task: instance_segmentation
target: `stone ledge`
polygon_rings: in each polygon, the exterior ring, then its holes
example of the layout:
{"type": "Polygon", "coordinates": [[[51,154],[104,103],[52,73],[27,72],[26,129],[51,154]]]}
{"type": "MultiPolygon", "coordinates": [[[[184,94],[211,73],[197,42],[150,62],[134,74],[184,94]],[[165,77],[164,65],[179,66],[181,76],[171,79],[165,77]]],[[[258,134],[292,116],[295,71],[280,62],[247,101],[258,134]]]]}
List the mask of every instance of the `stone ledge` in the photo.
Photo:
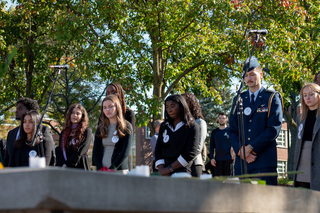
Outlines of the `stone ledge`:
{"type": "Polygon", "coordinates": [[[146,177],[128,176],[98,172],[88,172],[80,170],[50,167],[45,169],[15,168],[0,170],[0,212],[62,212],[144,212],[148,213],[159,212],[318,212],[320,208],[320,192],[276,186],[268,186],[245,184],[226,184],[210,180],[188,179],[180,179],[165,177],[146,177]]]}

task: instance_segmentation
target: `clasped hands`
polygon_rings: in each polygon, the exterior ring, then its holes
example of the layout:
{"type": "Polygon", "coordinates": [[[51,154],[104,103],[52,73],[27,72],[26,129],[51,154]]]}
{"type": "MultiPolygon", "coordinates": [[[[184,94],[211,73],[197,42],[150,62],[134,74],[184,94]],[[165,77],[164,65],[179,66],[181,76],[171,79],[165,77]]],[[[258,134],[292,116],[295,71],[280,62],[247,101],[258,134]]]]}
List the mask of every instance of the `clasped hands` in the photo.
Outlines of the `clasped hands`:
{"type": "Polygon", "coordinates": [[[158,173],[162,176],[170,176],[170,169],[169,171],[168,167],[166,167],[162,164],[161,163],[158,167],[158,173]]]}
{"type": "MultiPolygon", "coordinates": [[[[246,145],[248,146],[245,146],[245,151],[246,161],[247,163],[251,163],[255,161],[257,157],[256,152],[254,152],[250,145],[246,145]]],[[[238,156],[240,156],[240,158],[244,160],[243,148],[242,145],[238,152],[238,156]]]]}

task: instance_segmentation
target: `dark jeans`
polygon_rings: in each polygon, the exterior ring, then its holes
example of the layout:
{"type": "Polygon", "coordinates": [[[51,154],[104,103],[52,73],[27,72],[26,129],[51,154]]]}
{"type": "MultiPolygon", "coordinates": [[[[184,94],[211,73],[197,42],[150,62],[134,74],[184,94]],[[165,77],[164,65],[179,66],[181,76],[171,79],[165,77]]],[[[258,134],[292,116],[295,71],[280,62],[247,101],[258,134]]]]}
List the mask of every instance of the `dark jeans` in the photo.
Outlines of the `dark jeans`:
{"type": "Polygon", "coordinates": [[[232,169],[231,171],[233,161],[231,160],[227,160],[223,161],[216,161],[216,167],[214,168],[214,172],[215,176],[231,176],[231,173],[232,169]]]}
{"type": "Polygon", "coordinates": [[[194,177],[200,177],[200,176],[202,173],[202,165],[194,165],[194,163],[191,167],[191,175],[194,177]]]}

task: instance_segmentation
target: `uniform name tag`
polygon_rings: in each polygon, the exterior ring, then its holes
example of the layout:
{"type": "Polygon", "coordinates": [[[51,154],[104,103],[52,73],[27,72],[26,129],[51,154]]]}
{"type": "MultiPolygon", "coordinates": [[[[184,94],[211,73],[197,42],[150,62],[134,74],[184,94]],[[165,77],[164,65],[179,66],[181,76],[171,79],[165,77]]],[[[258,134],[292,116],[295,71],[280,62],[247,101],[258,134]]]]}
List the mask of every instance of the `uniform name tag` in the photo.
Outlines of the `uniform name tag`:
{"type": "Polygon", "coordinates": [[[268,111],[268,107],[262,107],[257,109],[257,113],[269,112],[268,111]]]}

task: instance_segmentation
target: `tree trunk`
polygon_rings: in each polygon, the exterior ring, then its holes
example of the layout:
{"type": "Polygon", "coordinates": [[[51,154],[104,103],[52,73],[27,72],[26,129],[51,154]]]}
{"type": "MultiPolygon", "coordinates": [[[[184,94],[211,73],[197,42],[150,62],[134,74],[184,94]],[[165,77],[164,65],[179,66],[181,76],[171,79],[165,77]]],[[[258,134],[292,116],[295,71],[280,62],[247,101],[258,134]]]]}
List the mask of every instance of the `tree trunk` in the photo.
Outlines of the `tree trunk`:
{"type": "MultiPolygon", "coordinates": [[[[163,54],[162,48],[159,44],[162,42],[159,40],[159,36],[153,36],[160,32],[154,32],[157,30],[153,30],[150,34],[153,50],[153,63],[152,67],[154,75],[153,76],[153,98],[159,101],[163,99],[164,99],[163,94],[164,94],[162,88],[163,90],[164,69],[163,54]]],[[[160,113],[157,115],[153,114],[153,121],[157,119],[161,119],[163,117],[162,112],[163,112],[162,108],[162,104],[158,105],[157,110],[160,113]]]]}

